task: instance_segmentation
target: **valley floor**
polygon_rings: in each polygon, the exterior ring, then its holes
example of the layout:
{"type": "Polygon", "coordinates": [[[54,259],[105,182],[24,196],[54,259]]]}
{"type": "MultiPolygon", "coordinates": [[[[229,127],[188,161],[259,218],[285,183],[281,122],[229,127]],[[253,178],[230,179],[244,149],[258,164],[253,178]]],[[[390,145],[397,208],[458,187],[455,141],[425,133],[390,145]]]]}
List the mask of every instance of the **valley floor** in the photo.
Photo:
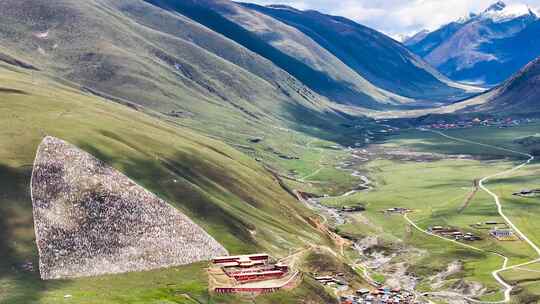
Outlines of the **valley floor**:
{"type": "Polygon", "coordinates": [[[539,273],[534,271],[538,256],[536,244],[540,244],[539,224],[534,219],[540,207],[540,197],[520,197],[512,194],[523,189],[534,189],[540,186],[540,165],[527,155],[527,149],[514,142],[518,138],[533,135],[538,131],[538,125],[533,124],[509,129],[485,128],[476,128],[464,130],[450,130],[439,133],[415,130],[404,131],[366,149],[358,149],[353,153],[358,157],[364,155],[364,162],[356,163],[356,168],[363,170],[373,182],[372,189],[356,193],[350,196],[322,198],[321,202],[332,208],[364,202],[367,210],[363,213],[350,215],[345,223],[338,223],[336,229],[340,234],[356,239],[357,243],[365,244],[360,257],[366,265],[372,264],[370,271],[389,284],[401,285],[393,279],[396,273],[404,272],[415,280],[414,284],[417,291],[428,293],[437,301],[459,303],[465,300],[507,302],[512,290],[511,300],[522,303],[523,299],[538,299],[539,273]],[[447,226],[480,236],[482,240],[473,242],[451,241],[426,232],[432,226],[447,226]],[[489,235],[489,228],[477,226],[477,223],[493,222],[502,223],[506,222],[522,240],[516,241],[498,241],[489,235]],[[397,207],[412,209],[411,213],[388,215],[380,211],[397,207]],[[498,212],[495,197],[500,201],[502,213],[498,212]],[[474,191],[474,186],[479,180],[481,191],[474,191]]]}
{"type": "MultiPolygon", "coordinates": [[[[251,136],[236,141],[235,148],[92,96],[83,95],[69,86],[43,80],[33,83],[28,73],[6,72],[2,79],[6,87],[20,89],[25,93],[3,93],[0,115],[0,303],[18,304],[41,303],[253,303],[252,297],[216,296],[208,292],[207,262],[161,270],[70,280],[40,281],[32,220],[32,206],[28,191],[30,174],[37,144],[48,134],[68,140],[110,164],[188,214],[233,253],[247,253],[268,250],[279,258],[303,248],[309,249],[299,262],[306,276],[297,289],[256,297],[256,303],[332,303],[337,301],[333,296],[369,286],[369,280],[413,290],[418,294],[440,292],[456,294],[487,301],[504,300],[504,287],[491,275],[508,259],[509,270],[499,272],[503,280],[513,286],[512,300],[520,303],[538,301],[540,297],[540,263],[521,265],[537,257],[536,253],[526,241],[497,241],[489,236],[489,230],[474,225],[488,221],[503,222],[491,195],[484,191],[474,191],[475,181],[517,167],[527,159],[511,151],[491,148],[478,143],[526,152],[528,148],[516,143],[515,139],[538,134],[539,124],[532,124],[508,129],[478,128],[444,131],[445,135],[417,130],[393,130],[388,126],[361,120],[351,129],[351,148],[296,131],[279,127],[257,141],[251,136]],[[425,230],[435,225],[449,226],[481,236],[482,240],[469,243],[478,250],[426,234],[425,230]],[[311,278],[313,273],[345,273],[351,288],[339,291],[321,285],[311,278]],[[310,210],[293,198],[294,189],[314,195],[319,208],[310,210]],[[336,208],[364,204],[365,212],[344,213],[336,208]],[[411,209],[406,215],[380,212],[395,207],[411,209]]],[[[540,163],[533,162],[515,171],[489,179],[484,185],[500,199],[504,213],[533,244],[540,244],[540,222],[534,219],[540,212],[540,198],[511,195],[521,190],[540,188],[540,163]]],[[[439,294],[437,300],[448,301],[439,294]]]]}

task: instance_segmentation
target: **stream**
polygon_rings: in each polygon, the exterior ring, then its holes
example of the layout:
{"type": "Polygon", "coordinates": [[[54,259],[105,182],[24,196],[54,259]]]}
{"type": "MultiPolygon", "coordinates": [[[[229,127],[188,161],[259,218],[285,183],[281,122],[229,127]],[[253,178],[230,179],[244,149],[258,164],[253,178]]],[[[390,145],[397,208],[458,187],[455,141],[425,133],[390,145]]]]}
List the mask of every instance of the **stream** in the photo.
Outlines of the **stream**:
{"type": "MultiPolygon", "coordinates": [[[[393,288],[401,288],[407,290],[414,290],[417,280],[415,277],[406,274],[407,265],[404,263],[391,263],[392,260],[402,252],[395,253],[390,255],[386,255],[382,252],[367,252],[370,248],[377,245],[378,241],[376,236],[370,236],[363,239],[355,241],[352,245],[360,257],[352,267],[361,265],[362,267],[381,274],[386,278],[386,284],[393,288]]],[[[366,192],[373,189],[372,183],[369,178],[354,168],[359,163],[354,163],[350,161],[344,161],[337,166],[336,169],[351,172],[351,176],[355,177],[360,179],[360,184],[353,189],[337,196],[328,196],[317,198],[310,198],[305,201],[307,207],[321,215],[328,226],[334,228],[347,223],[348,219],[347,213],[343,212],[336,208],[329,207],[322,204],[323,200],[331,198],[340,198],[347,197],[360,192],[366,192]]],[[[355,149],[350,149],[352,157],[362,162],[370,161],[369,159],[358,156],[355,149]]],[[[369,277],[367,281],[371,281],[369,277]]]]}

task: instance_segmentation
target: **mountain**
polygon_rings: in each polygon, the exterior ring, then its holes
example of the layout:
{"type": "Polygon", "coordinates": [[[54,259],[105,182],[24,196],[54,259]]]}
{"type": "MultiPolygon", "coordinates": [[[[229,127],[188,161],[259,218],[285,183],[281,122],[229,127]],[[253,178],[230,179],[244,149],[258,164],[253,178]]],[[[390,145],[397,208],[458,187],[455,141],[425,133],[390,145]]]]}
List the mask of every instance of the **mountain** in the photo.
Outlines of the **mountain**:
{"type": "Polygon", "coordinates": [[[430,32],[429,30],[422,30],[411,36],[403,36],[402,40],[401,38],[402,43],[406,46],[415,44],[424,39],[430,32]]]}
{"type": "Polygon", "coordinates": [[[472,103],[478,103],[480,104],[471,106],[464,110],[468,112],[485,112],[502,114],[506,115],[513,114],[534,114],[538,115],[540,112],[540,57],[529,63],[509,79],[500,86],[487,94],[472,99],[472,103]]]}
{"type": "Polygon", "coordinates": [[[408,48],[453,80],[476,83],[492,86],[504,81],[528,62],[540,55],[540,42],[537,33],[540,21],[535,13],[523,5],[507,5],[500,1],[495,3],[479,14],[471,14],[467,17],[448,24],[428,34],[418,41],[409,41],[405,43],[408,48]],[[524,47],[515,47],[519,45],[524,47]]]}
{"type": "MultiPolygon", "coordinates": [[[[447,100],[463,96],[465,87],[452,82],[438,72],[393,39],[379,32],[342,17],[327,15],[313,10],[303,11],[282,5],[266,6],[261,6],[253,4],[243,4],[244,7],[251,9],[276,19],[299,31],[311,39],[340,62],[353,71],[376,86],[393,93],[415,99],[447,100]]],[[[305,54],[301,58],[314,58],[313,54],[305,54]]],[[[271,42],[277,47],[281,44],[280,40],[271,42]]],[[[303,55],[297,51],[297,57],[303,55]]]]}
{"type": "MultiPolygon", "coordinates": [[[[308,244],[326,244],[326,238],[308,222],[308,217],[314,215],[284,189],[275,176],[250,157],[223,143],[178,125],[169,123],[140,111],[82,91],[76,84],[27,69],[0,62],[0,96],[2,110],[0,114],[0,194],[0,303],[58,303],[68,294],[81,303],[142,303],[155,300],[175,302],[179,294],[188,292],[202,302],[208,301],[206,263],[176,268],[79,280],[41,281],[37,271],[38,255],[34,230],[32,201],[30,191],[32,167],[40,142],[49,135],[69,142],[119,171],[187,216],[232,253],[248,253],[256,251],[266,251],[275,255],[287,255],[289,248],[298,248],[308,244]]],[[[80,213],[76,213],[77,221],[66,222],[48,233],[64,236],[81,223],[80,213]]],[[[77,178],[71,187],[57,187],[53,190],[78,191],[72,198],[91,194],[93,188],[81,190],[77,178]]],[[[96,225],[90,230],[97,234],[106,227],[114,230],[134,221],[133,217],[126,215],[128,221],[111,226],[96,225]]],[[[49,219],[61,220],[54,214],[62,214],[62,203],[56,206],[49,219]]],[[[83,241],[77,246],[85,246],[106,236],[94,235],[89,242],[83,241]]],[[[112,249],[109,243],[91,251],[104,253],[112,249]]],[[[104,212],[103,208],[94,206],[91,213],[104,212]]],[[[300,286],[299,291],[310,297],[310,291],[300,286]]],[[[112,187],[111,183],[103,182],[100,189],[112,187]]],[[[131,190],[121,195],[138,195],[131,190]]],[[[95,200],[112,198],[98,195],[95,200]]],[[[65,152],[61,157],[75,155],[65,152]]],[[[54,253],[62,255],[64,251],[60,250],[54,253]]],[[[328,303],[321,299],[315,303],[328,303]]],[[[124,217],[113,212],[112,216],[124,217]]],[[[155,229],[158,220],[151,225],[155,229]]]]}
{"type": "Polygon", "coordinates": [[[496,115],[506,117],[513,115],[536,117],[540,115],[540,56],[523,67],[505,82],[482,94],[456,103],[437,108],[407,111],[385,112],[380,117],[417,117],[424,118],[434,114],[436,118],[439,115],[460,115],[475,116],[481,114],[496,115]]]}
{"type": "MultiPolygon", "coordinates": [[[[247,134],[260,133],[268,125],[278,125],[285,128],[312,130],[320,135],[345,121],[331,107],[328,99],[316,93],[296,78],[270,61],[222,35],[183,15],[165,10],[140,0],[74,1],[9,1],[0,1],[0,29],[1,53],[6,62],[11,56],[45,73],[80,84],[85,91],[136,107],[153,111],[176,123],[231,141],[244,141],[247,134]]],[[[373,106],[381,106],[378,102],[373,101],[373,106]]]]}
{"type": "MultiPolygon", "coordinates": [[[[299,14],[307,21],[312,19],[318,23],[306,24],[305,28],[299,29],[276,17],[261,13],[257,9],[226,0],[193,0],[179,1],[157,0],[129,0],[53,1],[37,0],[32,2],[7,0],[0,3],[0,41],[5,54],[16,55],[22,62],[54,76],[78,83],[88,92],[127,104],[157,112],[171,121],[232,142],[244,141],[250,134],[268,136],[266,125],[275,125],[330,138],[341,132],[334,132],[350,120],[336,109],[342,105],[381,110],[404,106],[416,106],[457,99],[470,95],[469,88],[451,82],[392,39],[346,19],[308,12],[299,14]],[[330,32],[320,32],[320,40],[314,35],[329,23],[337,24],[330,32]],[[337,42],[333,37],[344,30],[352,34],[342,34],[337,42]],[[349,38],[353,43],[339,43],[349,38]]],[[[6,62],[10,58],[0,55],[6,62]]]]}

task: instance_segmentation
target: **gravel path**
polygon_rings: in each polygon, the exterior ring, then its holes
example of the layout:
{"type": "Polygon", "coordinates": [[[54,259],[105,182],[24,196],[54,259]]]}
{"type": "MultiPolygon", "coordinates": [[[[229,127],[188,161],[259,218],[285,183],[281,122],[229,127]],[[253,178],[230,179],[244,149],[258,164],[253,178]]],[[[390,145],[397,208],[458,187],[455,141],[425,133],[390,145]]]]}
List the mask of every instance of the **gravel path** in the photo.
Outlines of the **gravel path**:
{"type": "MultiPolygon", "coordinates": [[[[484,185],[485,183],[495,178],[511,174],[530,164],[535,158],[529,154],[513,150],[476,142],[447,135],[441,132],[435,131],[430,131],[446,138],[457,141],[486,147],[497,150],[504,151],[526,157],[529,159],[519,165],[507,170],[482,178],[479,182],[479,187],[493,198],[499,214],[512,229],[525,241],[530,245],[539,257],[528,262],[508,267],[508,257],[496,253],[492,253],[503,257],[503,264],[501,268],[492,272],[492,275],[499,284],[504,287],[504,300],[500,301],[481,301],[466,297],[462,295],[450,293],[454,296],[461,297],[471,302],[478,303],[492,304],[507,303],[510,301],[510,297],[513,287],[504,281],[500,276],[501,272],[521,267],[538,262],[540,261],[540,248],[525,235],[505,214],[499,196],[494,193],[484,185]]],[[[484,251],[479,248],[441,237],[428,232],[420,228],[405,215],[404,216],[406,220],[417,229],[427,234],[441,238],[447,241],[456,243],[460,245],[476,251],[484,251]]]]}

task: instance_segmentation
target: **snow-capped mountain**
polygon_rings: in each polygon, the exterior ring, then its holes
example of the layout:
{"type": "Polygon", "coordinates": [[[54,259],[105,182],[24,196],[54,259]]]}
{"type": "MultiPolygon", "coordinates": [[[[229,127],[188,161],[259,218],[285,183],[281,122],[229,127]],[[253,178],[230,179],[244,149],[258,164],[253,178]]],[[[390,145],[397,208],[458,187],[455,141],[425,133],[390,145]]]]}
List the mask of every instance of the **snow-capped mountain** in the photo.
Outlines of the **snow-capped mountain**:
{"type": "Polygon", "coordinates": [[[497,1],[479,14],[472,13],[467,16],[450,23],[428,34],[419,33],[420,39],[410,39],[404,42],[409,49],[423,58],[453,80],[473,82],[488,85],[494,85],[503,81],[532,59],[540,55],[540,37],[539,32],[530,29],[539,28],[539,19],[536,13],[524,4],[517,4],[507,5],[501,1],[497,1]],[[510,41],[523,44],[528,44],[526,50],[510,45],[510,41]]]}
{"type": "Polygon", "coordinates": [[[489,19],[495,22],[503,22],[507,21],[524,16],[530,15],[537,16],[528,6],[524,4],[520,4],[509,6],[507,6],[504,2],[500,1],[492,5],[481,14],[479,16],[485,19],[489,19]]]}

